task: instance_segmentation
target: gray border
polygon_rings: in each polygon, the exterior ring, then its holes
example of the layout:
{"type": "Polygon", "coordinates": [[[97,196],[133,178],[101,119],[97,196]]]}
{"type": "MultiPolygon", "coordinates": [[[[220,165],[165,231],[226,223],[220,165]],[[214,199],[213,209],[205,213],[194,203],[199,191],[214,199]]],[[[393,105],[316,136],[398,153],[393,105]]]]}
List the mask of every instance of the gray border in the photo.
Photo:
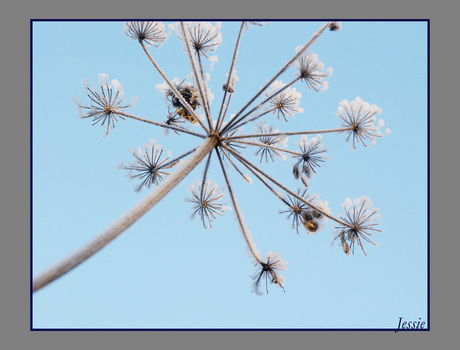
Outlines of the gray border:
{"type": "MultiPolygon", "coordinates": [[[[459,186],[449,186],[449,181],[459,173],[451,166],[456,163],[456,145],[451,144],[457,137],[453,132],[460,130],[458,113],[449,102],[449,96],[458,99],[458,67],[453,63],[458,61],[459,33],[458,20],[459,6],[448,0],[432,2],[397,0],[379,1],[372,5],[367,1],[323,1],[319,4],[285,1],[269,4],[265,1],[228,1],[218,5],[212,0],[152,2],[143,0],[144,4],[134,5],[132,1],[115,4],[109,1],[81,0],[64,4],[56,0],[45,1],[17,0],[2,5],[0,31],[2,47],[1,76],[2,123],[0,141],[1,159],[3,165],[1,187],[1,220],[0,269],[2,278],[0,340],[4,349],[137,349],[141,348],[156,349],[234,349],[325,348],[384,349],[393,348],[416,349],[451,348],[443,344],[452,344],[458,329],[458,302],[454,297],[458,288],[457,256],[458,232],[450,229],[447,213],[457,214],[459,205],[454,205],[454,193],[459,186]],[[29,332],[29,231],[30,227],[29,182],[29,95],[29,18],[109,18],[144,17],[146,13],[153,17],[172,18],[286,18],[342,18],[431,19],[431,63],[431,102],[431,187],[431,328],[430,332],[341,332],[99,332],[29,332]],[[441,164],[441,159],[453,159],[447,164],[441,164]]],[[[395,77],[395,83],[404,83],[404,77],[395,77]]],[[[423,219],[426,213],[419,213],[423,219]]]]}

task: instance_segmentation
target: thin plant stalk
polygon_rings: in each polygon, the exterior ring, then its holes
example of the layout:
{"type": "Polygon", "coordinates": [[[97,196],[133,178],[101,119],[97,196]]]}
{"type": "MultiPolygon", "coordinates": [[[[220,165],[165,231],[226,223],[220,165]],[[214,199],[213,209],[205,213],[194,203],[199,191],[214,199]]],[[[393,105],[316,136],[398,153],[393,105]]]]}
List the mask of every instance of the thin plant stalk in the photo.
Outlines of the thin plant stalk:
{"type": "MultiPolygon", "coordinates": [[[[222,111],[224,104],[228,91],[229,85],[231,80],[234,67],[236,60],[238,50],[245,22],[243,21],[241,24],[237,40],[236,42],[232,60],[229,73],[227,80],[226,87],[228,88],[224,89],[224,94],[223,98],[216,125],[216,130],[220,130],[220,127],[223,120],[225,116],[225,112],[222,116],[222,111]]],[[[231,94],[230,93],[230,97],[229,100],[231,98],[231,94]]],[[[228,109],[228,105],[229,101],[227,104],[228,109]]]]}
{"type": "MultiPolygon", "coordinates": [[[[203,80],[202,76],[198,73],[195,58],[190,45],[188,33],[188,27],[186,31],[184,22],[180,22],[184,36],[184,40],[186,45],[187,50],[192,66],[197,82],[199,94],[203,105],[208,123],[209,129],[212,131],[211,115],[208,107],[209,107],[207,99],[207,94],[203,93],[202,80],[203,80]]],[[[199,57],[199,53],[198,54],[199,57]]]]}
{"type": "Polygon", "coordinates": [[[179,156],[168,162],[164,164],[161,167],[157,168],[159,169],[165,168],[176,163],[183,158],[196,151],[197,147],[179,156]]]}
{"type": "Polygon", "coordinates": [[[281,70],[277,73],[268,81],[264,87],[260,89],[258,93],[234,116],[226,126],[223,130],[223,133],[232,126],[234,122],[244,111],[248,107],[285,71],[294,63],[297,58],[305,52],[324,31],[329,25],[329,22],[326,22],[313,36],[297,54],[281,68],[281,70]]]}
{"type": "Polygon", "coordinates": [[[307,205],[316,211],[322,214],[328,218],[342,225],[352,228],[350,225],[335,217],[327,213],[315,205],[296,194],[264,172],[249,161],[236,152],[235,152],[228,147],[223,144],[221,146],[225,148],[229,152],[233,154],[238,160],[248,167],[252,168],[260,174],[282,189],[286,192],[307,205]]]}
{"type": "Polygon", "coordinates": [[[201,121],[198,117],[193,109],[172,83],[166,76],[164,73],[150,54],[142,41],[141,40],[140,44],[151,62],[172,90],[176,96],[190,113],[194,118],[201,126],[205,131],[207,135],[208,133],[209,135],[209,131],[206,127],[201,121]]]}
{"type": "Polygon", "coordinates": [[[280,194],[262,178],[263,177],[259,174],[253,169],[247,165],[243,163],[244,166],[254,175],[277,197],[284,203],[289,206],[292,206],[283,198],[284,197],[280,194]]]}
{"type": "Polygon", "coordinates": [[[223,137],[222,140],[227,141],[232,141],[236,139],[248,138],[269,137],[290,136],[299,135],[318,134],[333,133],[337,132],[338,133],[353,130],[352,126],[347,128],[341,128],[321,130],[308,131],[288,132],[269,133],[261,134],[240,135],[236,136],[223,137]]]}
{"type": "Polygon", "coordinates": [[[244,141],[232,140],[232,143],[237,143],[249,145],[251,146],[262,147],[275,150],[278,151],[283,152],[297,156],[301,156],[303,155],[297,152],[291,151],[287,149],[283,149],[278,147],[272,146],[263,143],[257,144],[259,143],[246,142],[244,141]]]}
{"type": "Polygon", "coordinates": [[[222,154],[226,156],[227,159],[238,173],[248,182],[251,182],[243,173],[233,161],[226,151],[224,150],[226,149],[221,148],[222,154]]]}
{"type": "MultiPolygon", "coordinates": [[[[232,94],[230,94],[228,99],[227,100],[226,107],[224,112],[222,116],[222,121],[223,121],[227,113],[231,99],[232,99],[232,94]]],[[[220,124],[217,124],[216,130],[219,130],[221,126],[220,124]]],[[[221,111],[223,106],[223,104],[221,107],[221,111]]]]}
{"type": "Polygon", "coordinates": [[[241,127],[264,116],[274,111],[279,108],[276,106],[262,113],[261,114],[249,119],[234,126],[230,128],[228,132],[232,132],[231,131],[241,127]]]}
{"type": "MultiPolygon", "coordinates": [[[[256,110],[275,97],[301,79],[300,75],[299,77],[296,78],[279,90],[275,92],[248,112],[232,123],[232,125],[228,130],[230,131],[241,126],[246,124],[248,122],[256,120],[260,118],[264,115],[268,113],[267,112],[263,113],[260,115],[250,119],[249,121],[242,123],[243,120],[252,113],[256,110]]],[[[270,110],[271,111],[277,108],[276,106],[274,109],[270,110]]]]}
{"type": "Polygon", "coordinates": [[[200,199],[203,199],[205,185],[207,177],[208,172],[210,165],[211,160],[212,152],[210,152],[206,161],[202,179],[200,195],[200,199]]]}
{"type": "Polygon", "coordinates": [[[182,164],[176,171],[172,173],[159,185],[133,207],[122,215],[97,236],[72,254],[48,269],[36,276],[33,280],[33,292],[35,292],[68,272],[89,258],[104,247],[122,233],[162,199],[166,195],[202,161],[206,155],[210,153],[217,143],[216,138],[212,137],[206,139],[196,150],[190,158],[182,163],[182,164]]]}
{"type": "Polygon", "coordinates": [[[262,259],[254,248],[253,243],[249,236],[248,232],[246,230],[246,226],[243,218],[240,212],[240,210],[235,198],[227,173],[218,149],[216,149],[216,153],[220,163],[225,180],[237,218],[239,224],[244,238],[250,252],[254,258],[258,263],[262,264],[262,259]]]}
{"type": "Polygon", "coordinates": [[[136,120],[154,125],[176,131],[178,131],[205,139],[208,136],[198,133],[197,133],[187,129],[171,125],[163,124],[165,123],[160,123],[140,117],[126,112],[117,110],[117,114],[136,120]]]}

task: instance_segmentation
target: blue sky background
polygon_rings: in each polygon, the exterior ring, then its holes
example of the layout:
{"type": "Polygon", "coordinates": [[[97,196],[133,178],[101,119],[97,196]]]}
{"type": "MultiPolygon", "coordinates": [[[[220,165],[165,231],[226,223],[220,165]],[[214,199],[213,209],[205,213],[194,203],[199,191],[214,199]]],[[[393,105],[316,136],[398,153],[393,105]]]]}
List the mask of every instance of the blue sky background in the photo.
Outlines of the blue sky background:
{"type": "MultiPolygon", "coordinates": [[[[334,216],[343,213],[341,206],[345,199],[368,195],[380,210],[382,232],[374,235],[379,247],[366,245],[367,257],[359,250],[347,257],[337,245],[331,246],[333,223],[315,235],[297,234],[284,215],[278,215],[282,203],[257,182],[247,184],[229,168],[235,193],[258,248],[264,256],[269,250],[278,251],[287,262],[285,292],[272,285],[268,295],[258,296],[251,292],[251,275],[255,272],[232,211],[213,222],[213,229],[204,230],[199,219],[190,220],[192,205],[182,200],[189,195],[188,185],[201,177],[203,166],[199,166],[155,207],[107,247],[66,275],[33,295],[33,328],[396,328],[401,317],[407,320],[427,320],[427,22],[344,22],[340,32],[325,32],[311,48],[327,66],[334,69],[327,91],[317,93],[301,83],[294,86],[302,93],[301,105],[305,112],[286,122],[265,118],[281,130],[312,130],[338,127],[341,123],[335,113],[341,99],[353,100],[357,96],[382,108],[381,117],[392,132],[370,147],[351,150],[343,135],[331,134],[323,136],[330,160],[310,181],[310,191],[327,200],[334,216]]],[[[33,273],[38,273],[66,256],[87,242],[149,192],[133,192],[134,184],[116,164],[132,161],[130,150],[156,139],[176,156],[198,145],[201,140],[187,135],[163,137],[159,128],[132,120],[119,121],[108,137],[104,138],[105,128],[80,119],[72,98],[87,100],[80,81],[88,76],[96,84],[98,73],[106,73],[121,82],[126,97],[138,96],[140,101],[128,112],[160,122],[165,120],[167,108],[154,85],[164,82],[137,43],[122,34],[123,22],[83,22],[34,22],[33,28],[33,273]]],[[[244,31],[236,67],[239,78],[229,112],[235,113],[294,55],[296,46],[305,44],[322,22],[270,22],[264,28],[253,27],[244,31]]],[[[216,53],[220,58],[211,72],[210,86],[216,96],[211,108],[213,115],[218,114],[222,93],[221,87],[229,68],[240,23],[225,21],[222,27],[223,41],[216,53]]],[[[179,39],[173,33],[161,48],[149,50],[170,79],[190,74],[191,69],[179,39]]],[[[293,159],[289,159],[261,167],[293,190],[302,185],[292,177],[293,159]]],[[[209,178],[224,185],[217,159],[213,158],[209,178]]],[[[294,71],[293,67],[278,79],[290,82],[294,71]]],[[[288,145],[293,151],[298,137],[290,137],[288,145]]],[[[243,153],[255,161],[252,148],[243,153]]]]}

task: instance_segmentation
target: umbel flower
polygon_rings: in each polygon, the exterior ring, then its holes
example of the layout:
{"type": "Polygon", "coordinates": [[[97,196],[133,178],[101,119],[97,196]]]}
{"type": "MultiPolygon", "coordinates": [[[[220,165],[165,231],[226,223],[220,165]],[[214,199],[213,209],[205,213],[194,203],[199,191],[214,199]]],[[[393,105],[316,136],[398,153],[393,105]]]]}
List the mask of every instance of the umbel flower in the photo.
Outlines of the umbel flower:
{"type": "Polygon", "coordinates": [[[98,75],[99,80],[98,83],[99,86],[89,87],[90,79],[83,79],[83,87],[91,103],[89,106],[84,104],[76,98],[73,98],[80,112],[80,118],[92,118],[93,122],[93,126],[99,123],[103,126],[106,125],[106,137],[111,129],[115,127],[115,123],[119,118],[125,121],[125,116],[121,113],[127,108],[133,106],[137,98],[133,97],[129,103],[124,102],[124,95],[121,84],[115,79],[110,82],[107,74],[102,73],[98,75]]]}
{"type": "Polygon", "coordinates": [[[156,144],[157,140],[151,140],[150,144],[146,144],[143,149],[137,149],[131,152],[136,161],[127,165],[121,164],[119,167],[128,171],[128,176],[132,179],[140,179],[141,183],[135,187],[135,191],[138,192],[145,186],[149,189],[152,184],[156,185],[163,181],[165,176],[170,175],[165,170],[172,168],[176,163],[177,161],[167,163],[167,161],[171,155],[169,151],[167,158],[161,159],[163,152],[163,147],[156,144]]]}
{"type": "Polygon", "coordinates": [[[322,209],[323,212],[330,213],[330,210],[327,206],[327,201],[323,202],[319,200],[317,195],[313,195],[307,194],[307,189],[299,190],[297,192],[297,196],[289,195],[283,201],[288,207],[288,209],[283,211],[279,211],[280,214],[288,214],[287,218],[292,220],[292,226],[299,235],[299,227],[303,227],[309,235],[318,232],[324,227],[324,223],[327,222],[327,218],[320,212],[315,210],[306,204],[305,202],[311,203],[322,209]],[[304,199],[300,201],[299,197],[304,199]]]}
{"type": "MultiPolygon", "coordinates": [[[[344,100],[340,102],[339,107],[336,113],[342,121],[342,126],[347,129],[345,131],[348,135],[346,141],[348,142],[351,137],[352,141],[352,148],[356,150],[356,144],[361,143],[366,147],[370,144],[365,144],[367,143],[374,144],[376,138],[383,136],[379,129],[384,126],[384,122],[381,118],[378,122],[377,126],[373,123],[377,120],[376,115],[382,112],[381,108],[380,108],[375,105],[364,101],[358,96],[356,99],[352,101],[344,100]]],[[[387,133],[390,133],[389,129],[387,129],[387,133]]]]}
{"type": "MultiPolygon", "coordinates": [[[[217,47],[221,44],[222,40],[222,36],[220,30],[222,22],[216,22],[216,25],[211,24],[211,22],[187,22],[188,27],[188,31],[190,43],[195,53],[199,56],[203,56],[209,59],[214,60],[214,58],[208,57],[208,54],[216,51],[217,47]]],[[[181,27],[181,26],[178,22],[175,27],[177,35],[182,41],[185,41],[185,36],[181,27]]]]}
{"type": "Polygon", "coordinates": [[[265,136],[262,134],[275,134],[280,132],[272,125],[267,125],[263,123],[256,126],[256,131],[263,136],[258,136],[258,141],[262,146],[255,153],[258,157],[260,154],[260,162],[264,161],[268,162],[270,158],[272,162],[275,162],[275,156],[284,160],[287,158],[283,153],[283,150],[279,147],[284,146],[285,147],[289,137],[281,136],[277,136],[269,135],[265,136]]]}
{"type": "Polygon", "coordinates": [[[355,244],[358,244],[366,256],[368,256],[363,246],[363,241],[376,245],[368,236],[372,236],[376,232],[381,232],[381,230],[376,229],[375,226],[377,226],[380,219],[377,208],[371,208],[372,202],[369,197],[363,196],[353,200],[353,203],[348,197],[346,200],[343,205],[342,205],[345,211],[345,215],[339,215],[346,225],[338,225],[334,234],[334,241],[339,240],[345,253],[349,255],[351,251],[354,255],[354,248],[355,244]]]}
{"type": "Polygon", "coordinates": [[[279,120],[281,116],[287,122],[287,116],[293,117],[295,113],[301,113],[304,111],[299,105],[302,94],[294,88],[287,87],[286,85],[280,81],[275,81],[266,92],[266,96],[271,96],[276,94],[276,96],[270,99],[269,104],[270,111],[277,114],[279,120]]]}
{"type": "Polygon", "coordinates": [[[141,21],[142,22],[137,21],[137,22],[126,22],[123,30],[126,35],[134,40],[138,40],[140,42],[144,42],[148,46],[154,46],[158,48],[162,45],[167,38],[168,38],[169,34],[165,34],[165,26],[163,22],[141,21]]]}
{"type": "Polygon", "coordinates": [[[322,146],[322,135],[319,135],[309,140],[306,135],[302,135],[300,140],[297,143],[297,144],[301,151],[300,155],[295,157],[299,160],[293,165],[293,173],[295,178],[298,179],[300,174],[301,173],[305,174],[308,178],[312,176],[312,173],[316,173],[315,167],[319,167],[323,165],[326,161],[324,154],[328,150],[322,146]]]}
{"type": "MultiPolygon", "coordinates": [[[[324,80],[332,75],[332,68],[328,67],[326,72],[324,72],[325,66],[323,62],[319,61],[317,54],[308,52],[300,56],[300,57],[295,64],[297,70],[300,78],[307,84],[308,88],[315,90],[316,92],[325,91],[328,87],[328,82],[324,80]]],[[[300,51],[303,48],[300,47],[296,48],[296,52],[300,51]]]]}
{"type": "Polygon", "coordinates": [[[353,251],[356,243],[363,249],[362,241],[372,242],[368,237],[377,231],[377,209],[371,209],[368,197],[358,198],[353,204],[349,199],[344,204],[345,214],[338,217],[332,215],[327,202],[319,199],[317,195],[309,195],[306,188],[295,192],[259,166],[243,153],[250,149],[249,156],[262,163],[274,162],[279,158],[293,157],[297,160],[292,169],[295,178],[300,177],[307,187],[307,180],[318,168],[326,163],[325,148],[322,144],[322,134],[348,133],[348,139],[353,137],[353,144],[372,140],[379,136],[378,129],[384,123],[379,121],[377,129],[373,124],[380,109],[359,99],[341,102],[337,113],[342,121],[342,128],[322,130],[280,130],[262,120],[256,123],[252,134],[244,131],[246,125],[272,113],[285,120],[304,110],[300,107],[301,93],[292,86],[297,82],[304,81],[309,89],[320,91],[328,87],[325,79],[333,72],[318,60],[318,56],[307,51],[328,28],[335,32],[340,26],[334,22],[325,22],[303,46],[298,47],[294,56],[238,110],[233,111],[230,103],[239,90],[235,90],[237,58],[243,31],[255,27],[241,23],[231,62],[222,91],[222,101],[218,109],[211,109],[211,102],[214,96],[209,86],[210,76],[203,68],[201,56],[216,61],[207,55],[215,51],[222,41],[219,22],[213,25],[208,22],[178,23],[175,28],[189,59],[192,70],[189,75],[192,81],[168,78],[148,49],[148,45],[157,47],[166,40],[165,25],[158,22],[130,22],[126,24],[127,36],[138,41],[142,49],[164,82],[157,85],[169,109],[167,120],[162,122],[139,117],[124,110],[131,105],[125,103],[120,83],[114,79],[109,83],[107,75],[100,75],[99,88],[84,87],[92,105],[77,103],[84,118],[92,117],[95,124],[108,124],[106,133],[118,118],[127,118],[160,127],[165,130],[197,137],[201,142],[170,161],[171,153],[163,154],[163,148],[154,141],[140,150],[133,152],[134,162],[120,167],[128,171],[128,177],[140,180],[135,191],[156,186],[147,196],[110,226],[83,249],[34,280],[35,291],[79,264],[116,237],[161,200],[200,163],[204,163],[203,176],[190,188],[192,195],[186,199],[193,204],[192,217],[198,214],[205,228],[211,228],[211,223],[229,209],[221,202],[225,194],[217,188],[217,183],[209,179],[211,164],[218,163],[217,174],[221,174],[241,233],[251,259],[260,268],[254,276],[254,291],[259,294],[261,285],[265,280],[265,290],[268,294],[268,283],[277,284],[284,292],[284,278],[278,273],[286,268],[286,263],[278,253],[269,252],[264,259],[258,250],[237,200],[238,188],[233,186],[232,175],[240,176],[250,184],[253,177],[288,207],[279,213],[286,214],[297,234],[302,226],[308,234],[319,232],[327,221],[332,220],[337,230],[334,240],[339,240],[346,253],[353,251]],[[285,84],[278,78],[293,65],[297,68],[296,78],[285,84]],[[301,152],[288,149],[288,138],[295,135],[301,136],[297,144],[301,152]],[[180,162],[174,171],[168,171],[180,162]],[[205,114],[196,113],[200,108],[205,114]],[[318,136],[307,139],[313,134],[318,136]]]}
{"type": "Polygon", "coordinates": [[[258,272],[253,275],[254,284],[253,285],[253,290],[256,294],[261,295],[260,286],[262,280],[265,280],[265,286],[266,292],[268,295],[268,282],[272,283],[279,286],[284,291],[284,277],[277,272],[280,271],[286,270],[287,262],[282,259],[280,253],[276,252],[268,251],[266,260],[257,264],[260,269],[258,272]]]}
{"type": "Polygon", "coordinates": [[[204,186],[200,181],[190,186],[190,190],[192,194],[192,198],[187,198],[185,200],[194,204],[192,218],[198,214],[205,228],[212,228],[211,222],[218,216],[222,216],[227,211],[232,209],[219,202],[219,201],[226,195],[218,190],[218,185],[210,180],[207,180],[204,186]]]}

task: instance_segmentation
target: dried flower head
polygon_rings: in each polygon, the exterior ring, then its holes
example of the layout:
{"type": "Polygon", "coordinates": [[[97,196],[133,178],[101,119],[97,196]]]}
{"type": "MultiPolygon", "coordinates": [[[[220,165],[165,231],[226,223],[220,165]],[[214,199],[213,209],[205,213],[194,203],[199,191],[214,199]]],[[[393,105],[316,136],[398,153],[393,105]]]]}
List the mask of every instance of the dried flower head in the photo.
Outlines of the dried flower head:
{"type": "MultiPolygon", "coordinates": [[[[262,164],[262,161],[268,162],[270,158],[275,163],[275,156],[285,160],[286,156],[279,150],[272,148],[262,146],[255,153],[258,157],[260,154],[260,161],[262,164]]],[[[288,138],[287,136],[261,136],[257,138],[258,143],[264,145],[278,148],[281,146],[287,147],[286,146],[288,138]]],[[[256,126],[256,132],[259,134],[266,134],[279,133],[279,130],[272,125],[268,125],[261,123],[256,126]]]]}
{"type": "MultiPolygon", "coordinates": [[[[284,201],[286,205],[288,205],[289,209],[278,212],[281,214],[287,213],[288,215],[287,219],[292,219],[292,226],[299,235],[299,227],[303,227],[309,234],[318,232],[325,226],[322,224],[328,220],[324,215],[310,207],[302,201],[292,195],[288,195],[284,201]]],[[[320,201],[317,195],[313,195],[307,194],[307,189],[301,190],[296,191],[298,196],[313,204],[326,212],[330,213],[330,210],[327,206],[327,201],[320,201]]]]}
{"type": "Polygon", "coordinates": [[[272,283],[277,285],[284,290],[283,284],[284,282],[284,276],[278,274],[277,271],[281,271],[286,270],[287,262],[282,259],[280,253],[271,251],[267,253],[267,257],[266,262],[258,262],[258,264],[262,269],[253,276],[254,283],[253,286],[253,290],[256,294],[261,295],[260,289],[260,284],[263,278],[265,278],[266,290],[267,295],[268,293],[268,282],[272,283]]]}
{"type": "Polygon", "coordinates": [[[154,46],[158,48],[162,45],[169,35],[165,33],[165,27],[164,23],[160,22],[144,21],[135,21],[131,22],[126,22],[123,30],[126,35],[134,40],[138,40],[139,42],[143,42],[149,46],[154,46]]]}
{"type": "Polygon", "coordinates": [[[143,149],[137,149],[131,152],[135,159],[134,162],[127,165],[121,164],[120,168],[124,169],[128,171],[128,176],[132,179],[138,179],[142,180],[140,184],[135,187],[135,191],[139,192],[145,185],[148,189],[153,184],[157,185],[165,178],[163,177],[170,174],[164,171],[171,168],[178,162],[166,163],[170,156],[170,154],[165,158],[161,160],[163,149],[161,145],[156,144],[156,140],[151,140],[150,144],[146,144],[143,149]]]}
{"type": "MultiPolygon", "coordinates": [[[[209,59],[214,60],[209,57],[208,58],[208,54],[215,51],[222,41],[222,36],[220,30],[222,22],[216,22],[215,26],[210,23],[212,22],[189,22],[186,27],[188,28],[188,33],[190,41],[191,46],[197,55],[201,55],[209,59]]],[[[180,23],[177,23],[175,28],[178,38],[184,41],[185,37],[181,27],[180,23]]]]}
{"type": "Polygon", "coordinates": [[[377,245],[368,237],[373,235],[374,232],[381,232],[381,230],[374,228],[380,219],[377,208],[369,208],[372,206],[372,202],[369,197],[363,196],[355,199],[353,202],[348,198],[346,200],[343,205],[342,205],[345,211],[345,215],[340,215],[341,218],[346,225],[337,226],[334,233],[334,238],[333,242],[338,239],[345,253],[349,255],[351,251],[354,255],[354,247],[357,242],[366,256],[367,256],[362,243],[362,240],[377,245]]]}
{"type": "MultiPolygon", "coordinates": [[[[169,107],[168,108],[168,113],[166,117],[167,119],[163,123],[169,126],[177,126],[175,127],[181,126],[178,124],[181,124],[185,122],[182,118],[181,120],[181,115],[177,114],[177,110],[171,111],[169,107]]],[[[169,129],[164,127],[163,132],[163,136],[166,137],[169,135],[169,129]]],[[[179,131],[174,130],[175,134],[179,135],[179,131]]]]}
{"type": "Polygon", "coordinates": [[[304,111],[299,105],[302,94],[294,88],[289,87],[285,88],[286,84],[285,84],[280,81],[274,81],[270,86],[265,93],[267,97],[271,96],[281,90],[281,92],[272,98],[269,102],[270,109],[272,112],[277,114],[277,118],[283,117],[286,122],[287,120],[287,116],[293,117],[295,113],[301,113],[304,111]]]}
{"type": "Polygon", "coordinates": [[[301,172],[309,178],[316,172],[314,168],[322,166],[327,160],[324,155],[327,150],[322,144],[322,135],[319,135],[309,140],[308,140],[306,135],[302,135],[300,140],[296,143],[300,149],[302,155],[296,156],[298,160],[293,167],[293,173],[295,178],[298,179],[301,172]]]}
{"type": "Polygon", "coordinates": [[[350,103],[347,99],[340,102],[339,107],[336,113],[342,122],[342,126],[349,129],[345,131],[348,135],[346,141],[348,142],[351,137],[352,139],[352,148],[356,150],[356,143],[362,143],[365,147],[369,147],[366,142],[370,141],[370,144],[374,144],[377,137],[381,137],[383,136],[379,129],[384,125],[384,121],[380,119],[376,127],[373,123],[377,120],[376,115],[382,113],[382,109],[373,104],[364,101],[358,97],[350,103]]]}
{"type": "MultiPolygon", "coordinates": [[[[323,62],[319,61],[317,53],[306,52],[300,56],[298,60],[295,62],[295,66],[302,81],[306,83],[309,88],[313,89],[318,92],[326,90],[328,87],[328,82],[324,80],[332,75],[332,68],[328,67],[325,73],[325,66],[323,62]]],[[[297,47],[295,52],[297,52],[303,47],[297,47]]]]}
{"type": "Polygon", "coordinates": [[[118,121],[117,117],[123,120],[126,118],[119,113],[134,104],[136,98],[132,98],[129,103],[124,103],[124,95],[121,84],[114,78],[110,83],[108,74],[102,73],[98,74],[99,82],[99,86],[89,87],[89,79],[83,79],[83,88],[91,102],[90,106],[86,106],[80,101],[75,98],[75,102],[80,111],[80,116],[83,118],[92,118],[93,122],[93,126],[99,123],[103,126],[107,124],[106,137],[109,133],[109,130],[115,127],[115,122],[118,121]]]}
{"type": "Polygon", "coordinates": [[[207,180],[203,187],[201,182],[191,185],[190,190],[192,194],[192,198],[186,198],[185,200],[194,204],[194,210],[192,215],[192,219],[198,213],[205,228],[212,227],[211,223],[216,217],[216,215],[222,216],[227,211],[232,209],[219,202],[223,198],[225,194],[219,191],[216,183],[213,184],[211,180],[207,180]]]}

